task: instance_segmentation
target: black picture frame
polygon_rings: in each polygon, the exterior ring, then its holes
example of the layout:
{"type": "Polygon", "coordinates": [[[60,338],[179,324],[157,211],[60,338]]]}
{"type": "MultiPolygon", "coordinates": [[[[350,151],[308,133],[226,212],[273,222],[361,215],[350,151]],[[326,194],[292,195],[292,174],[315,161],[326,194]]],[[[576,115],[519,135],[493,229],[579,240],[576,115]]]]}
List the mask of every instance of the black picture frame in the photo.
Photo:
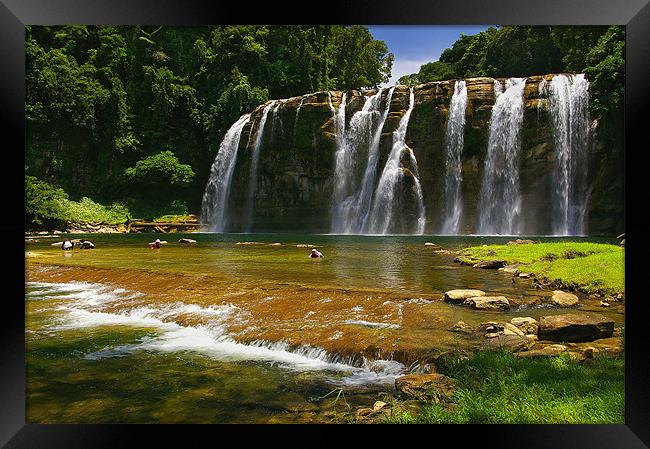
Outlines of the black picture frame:
{"type": "Polygon", "coordinates": [[[11,287],[4,296],[2,325],[0,329],[0,444],[9,448],[38,447],[117,447],[144,444],[151,447],[152,436],[165,446],[178,442],[192,445],[201,436],[216,444],[226,431],[236,438],[236,445],[251,443],[257,437],[292,436],[292,441],[300,442],[295,432],[315,432],[323,435],[316,443],[340,442],[339,430],[324,426],[252,426],[250,431],[242,426],[138,425],[42,425],[25,423],[25,311],[23,302],[25,270],[24,247],[20,247],[24,234],[24,199],[24,181],[25,77],[24,26],[76,24],[144,25],[273,24],[355,24],[472,25],[487,24],[510,25],[626,25],[625,185],[626,263],[626,404],[624,425],[565,425],[413,426],[406,432],[393,426],[347,426],[346,433],[364,433],[363,444],[392,433],[409,445],[414,432],[432,444],[448,437],[464,443],[472,433],[491,446],[515,446],[537,448],[643,448],[650,444],[650,366],[645,350],[645,322],[642,303],[649,300],[642,290],[646,269],[643,262],[643,241],[650,229],[650,219],[646,218],[644,175],[650,152],[645,140],[650,100],[650,5],[649,0],[549,0],[545,1],[515,0],[444,2],[405,0],[394,2],[383,0],[347,2],[337,0],[315,4],[286,2],[244,3],[201,0],[182,1],[162,0],[0,0],[0,122],[5,129],[2,155],[16,158],[6,165],[2,179],[6,214],[0,225],[0,231],[5,238],[5,257],[4,284],[11,287]]]}

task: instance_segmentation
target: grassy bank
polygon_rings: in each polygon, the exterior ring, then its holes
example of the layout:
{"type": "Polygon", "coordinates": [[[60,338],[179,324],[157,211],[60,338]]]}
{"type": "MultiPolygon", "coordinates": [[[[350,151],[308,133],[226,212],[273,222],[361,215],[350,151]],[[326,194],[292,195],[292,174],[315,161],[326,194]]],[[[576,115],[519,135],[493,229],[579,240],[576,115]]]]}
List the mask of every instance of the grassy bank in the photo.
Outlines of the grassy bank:
{"type": "Polygon", "coordinates": [[[497,259],[504,260],[509,264],[519,264],[518,271],[531,273],[544,282],[551,284],[556,287],[582,291],[586,293],[615,294],[624,293],[624,250],[617,245],[582,242],[561,242],[559,243],[543,243],[519,245],[491,245],[465,248],[459,258],[464,262],[471,263],[479,261],[497,259]]]}
{"type": "Polygon", "coordinates": [[[427,403],[417,414],[403,411],[398,400],[393,406],[392,413],[386,416],[387,423],[624,423],[624,357],[611,358],[599,357],[583,364],[573,360],[566,354],[551,358],[534,359],[517,357],[507,352],[490,351],[476,353],[468,359],[459,360],[446,367],[442,372],[458,381],[458,388],[449,403],[427,403]]]}

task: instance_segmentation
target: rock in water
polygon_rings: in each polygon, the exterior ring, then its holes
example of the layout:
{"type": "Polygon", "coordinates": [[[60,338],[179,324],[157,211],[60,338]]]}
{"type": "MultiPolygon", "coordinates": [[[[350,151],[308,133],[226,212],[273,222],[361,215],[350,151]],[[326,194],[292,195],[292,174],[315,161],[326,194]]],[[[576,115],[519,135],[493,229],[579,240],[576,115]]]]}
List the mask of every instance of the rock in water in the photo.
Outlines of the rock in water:
{"type": "Polygon", "coordinates": [[[492,297],[487,297],[484,296],[480,297],[474,297],[466,299],[462,304],[467,305],[474,309],[483,310],[509,310],[510,306],[509,302],[506,298],[502,296],[492,297]]]}
{"type": "Polygon", "coordinates": [[[614,330],[614,321],[601,315],[585,313],[577,313],[573,314],[567,314],[541,317],[539,321],[539,338],[543,340],[574,342],[588,342],[597,339],[611,337],[614,330]]]}
{"type": "Polygon", "coordinates": [[[550,302],[560,307],[571,307],[579,303],[578,297],[576,295],[558,290],[555,291],[554,290],[550,300],[550,302]]]}
{"type": "Polygon", "coordinates": [[[444,297],[444,301],[454,303],[461,303],[468,298],[484,296],[486,294],[483,291],[474,289],[456,289],[445,292],[444,297]]]}
{"type": "Polygon", "coordinates": [[[506,264],[507,263],[503,260],[489,260],[485,261],[479,262],[472,266],[476,268],[493,269],[503,268],[506,264]]]}
{"type": "Polygon", "coordinates": [[[182,238],[180,239],[179,239],[178,243],[185,244],[193,244],[197,243],[197,241],[193,239],[186,238],[182,238]]]}
{"type": "Polygon", "coordinates": [[[430,374],[410,374],[400,377],[395,380],[395,386],[398,392],[404,395],[412,397],[421,400],[432,400],[435,402],[439,402],[452,396],[456,386],[455,380],[439,373],[434,373],[430,374]]]}
{"type": "Polygon", "coordinates": [[[511,319],[510,323],[522,330],[526,334],[538,334],[538,321],[531,317],[516,317],[511,319]]]}

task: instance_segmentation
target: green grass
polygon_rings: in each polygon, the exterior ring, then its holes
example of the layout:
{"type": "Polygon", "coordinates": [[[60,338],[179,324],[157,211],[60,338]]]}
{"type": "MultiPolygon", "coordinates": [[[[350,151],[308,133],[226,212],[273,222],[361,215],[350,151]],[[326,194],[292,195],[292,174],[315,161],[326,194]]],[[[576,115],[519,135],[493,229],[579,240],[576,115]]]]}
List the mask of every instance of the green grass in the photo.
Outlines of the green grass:
{"type": "Polygon", "coordinates": [[[532,273],[539,278],[558,287],[582,291],[589,294],[595,293],[610,294],[624,293],[624,250],[616,245],[582,242],[562,242],[560,243],[542,243],[523,245],[494,245],[466,248],[460,257],[462,261],[470,263],[478,260],[501,259],[510,264],[520,263],[519,271],[532,273]]]}
{"type": "Polygon", "coordinates": [[[624,357],[611,358],[599,357],[587,363],[580,363],[563,354],[556,357],[539,359],[519,358],[510,353],[498,351],[483,351],[475,354],[467,360],[459,360],[446,368],[444,374],[457,379],[459,386],[451,402],[447,404],[427,403],[416,415],[400,410],[399,401],[394,405],[392,414],[385,419],[389,423],[624,423],[624,357]]]}

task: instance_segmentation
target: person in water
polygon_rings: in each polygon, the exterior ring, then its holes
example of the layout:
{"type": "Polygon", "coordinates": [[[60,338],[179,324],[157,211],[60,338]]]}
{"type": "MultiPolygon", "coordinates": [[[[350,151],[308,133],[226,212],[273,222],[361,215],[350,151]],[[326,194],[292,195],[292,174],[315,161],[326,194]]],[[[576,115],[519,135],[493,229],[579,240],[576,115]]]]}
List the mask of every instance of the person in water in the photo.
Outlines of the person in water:
{"type": "Polygon", "coordinates": [[[62,244],[61,246],[62,250],[71,250],[73,249],[73,245],[71,241],[67,239],[65,239],[62,244]]]}
{"type": "Polygon", "coordinates": [[[157,239],[153,242],[149,243],[150,248],[154,248],[159,249],[161,247],[161,243],[160,239],[157,239]]]}
{"type": "Polygon", "coordinates": [[[312,250],[309,256],[311,258],[320,258],[324,257],[322,253],[315,249],[312,249],[312,250]]]}

